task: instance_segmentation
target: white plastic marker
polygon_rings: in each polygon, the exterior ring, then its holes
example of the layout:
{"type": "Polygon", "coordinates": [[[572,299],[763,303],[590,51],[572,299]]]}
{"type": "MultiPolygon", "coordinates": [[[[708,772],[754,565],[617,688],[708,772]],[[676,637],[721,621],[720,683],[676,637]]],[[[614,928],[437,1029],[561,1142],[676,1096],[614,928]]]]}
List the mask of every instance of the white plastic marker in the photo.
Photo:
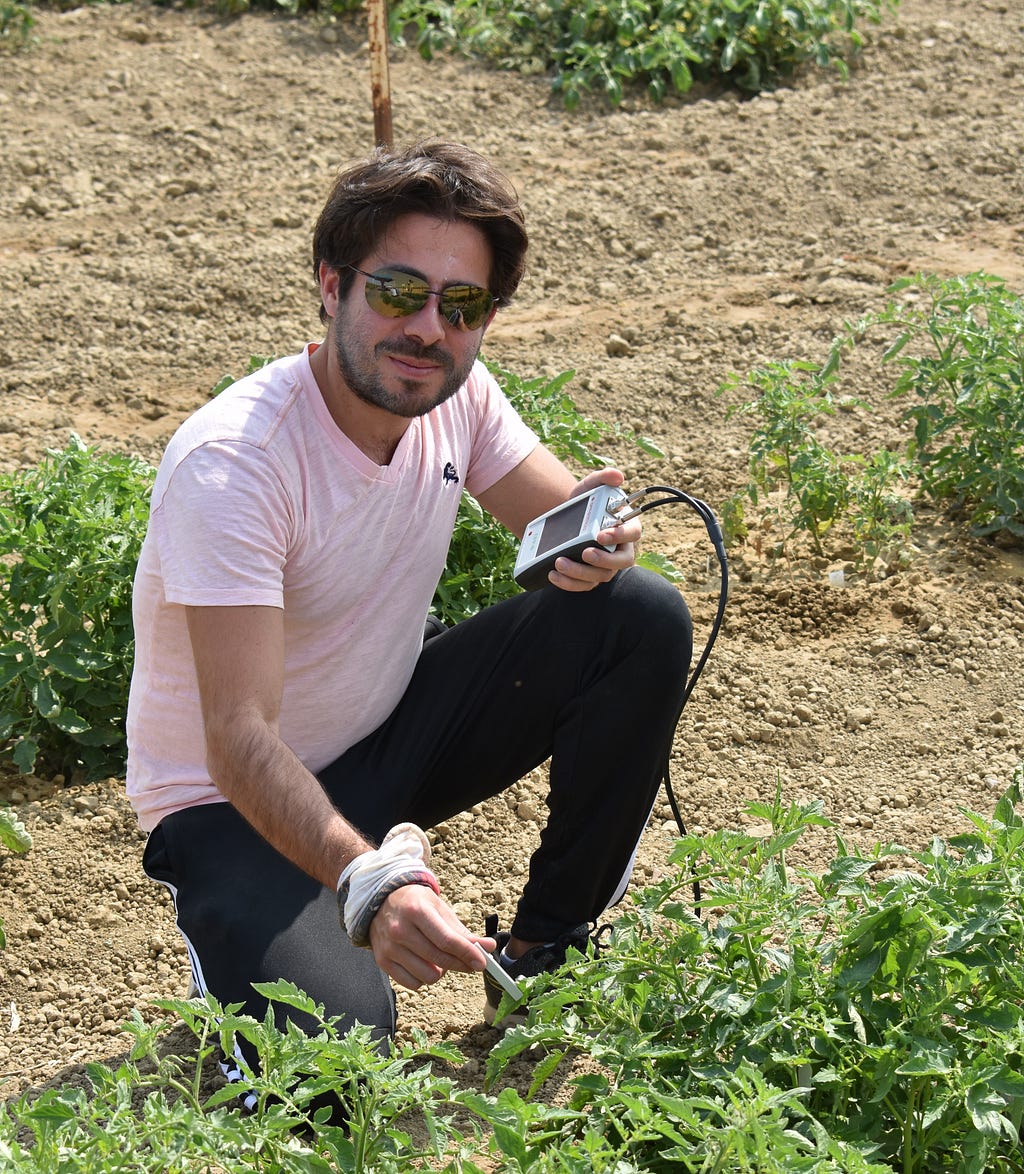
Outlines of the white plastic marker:
{"type": "Polygon", "coordinates": [[[486,962],[485,970],[502,988],[509,995],[518,1002],[522,1000],[523,996],[521,989],[514,980],[493,956],[481,946],[478,946],[484,955],[486,962]]]}

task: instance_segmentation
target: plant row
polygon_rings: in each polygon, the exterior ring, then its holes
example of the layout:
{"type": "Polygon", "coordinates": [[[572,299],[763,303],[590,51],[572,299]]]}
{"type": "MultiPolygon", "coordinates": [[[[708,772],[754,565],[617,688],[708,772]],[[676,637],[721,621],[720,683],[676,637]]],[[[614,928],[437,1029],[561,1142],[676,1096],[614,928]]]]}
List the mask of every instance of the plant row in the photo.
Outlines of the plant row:
{"type": "Polygon", "coordinates": [[[864,47],[863,24],[880,22],[884,3],[873,0],[600,0],[451,0],[447,3],[419,0],[397,0],[389,14],[395,40],[411,39],[426,59],[439,51],[458,51],[522,73],[551,73],[553,87],[569,109],[576,107],[585,93],[595,93],[617,106],[631,89],[643,87],[654,101],[688,93],[697,82],[727,85],[749,93],[772,89],[806,63],[835,68],[845,78],[850,60],[864,47]]]}
{"type": "MultiPolygon", "coordinates": [[[[584,93],[595,92],[617,106],[630,89],[643,87],[654,100],[687,93],[696,82],[724,84],[750,93],[773,88],[807,62],[847,74],[849,61],[864,46],[863,25],[880,21],[883,7],[896,8],[896,0],[612,0],[394,0],[387,13],[392,37],[398,44],[411,40],[425,58],[452,51],[479,58],[501,69],[551,74],[553,87],[568,108],[576,107],[584,93]]],[[[364,0],[214,0],[218,12],[233,16],[256,7],[295,15],[306,11],[333,17],[364,9],[364,0]]],[[[34,21],[32,0],[0,0],[0,45],[22,46],[29,42],[34,21]]]]}
{"type": "Polygon", "coordinates": [[[863,855],[851,850],[823,815],[820,804],[754,803],[749,813],[771,825],[765,836],[729,831],[677,841],[668,877],[637,894],[600,952],[572,953],[564,972],[528,980],[529,1017],[491,1050],[484,1089],[459,1079],[463,1056],[450,1044],[429,1045],[423,1037],[382,1052],[361,1027],[342,1038],[308,997],[285,982],[258,987],[283,1010],[293,1007],[318,1017],[323,1029],[313,1036],[212,1003],[176,1001],[160,1004],[190,1025],[198,1041],[194,1058],[159,1046],[167,1024],[148,1025],[137,1012],[129,1028],[135,1043],[123,1067],[86,1066],[90,1089],[62,1088],[24,1096],[0,1112],[0,1166],[62,1174],[126,1171],[171,1174],[198,1169],[385,1172],[427,1170],[603,1174],[649,1171],[847,1174],[1000,1174],[1024,1167],[1024,826],[1019,813],[1021,768],[989,818],[969,814],[970,831],[917,852],[882,844],[863,855]],[[243,1116],[230,1084],[205,1097],[202,1065],[221,1051],[231,1054],[240,1035],[259,1053],[259,1071],[242,1067],[257,1110],[243,1116]],[[835,856],[822,875],[791,862],[805,833],[835,834],[835,856]],[[529,1091],[501,1085],[509,1065],[514,1058],[534,1067],[529,1091]],[[556,1105],[538,1095],[556,1076],[567,1093],[556,1105]]]}
{"type": "MultiPolygon", "coordinates": [[[[753,397],[728,411],[753,418],[748,484],[723,505],[726,535],[731,544],[755,534],[757,543],[780,553],[795,535],[809,536],[818,554],[823,554],[826,533],[839,522],[849,528],[861,558],[900,561],[912,554],[913,500],[926,500],[966,524],[975,535],[1024,540],[1024,300],[997,277],[975,273],[947,279],[926,275],[901,280],[890,288],[895,296],[883,311],[866,316],[834,339],[824,363],[799,360],[774,363],[728,381],[723,391],[754,391],[753,397]],[[870,406],[843,391],[842,379],[851,356],[883,331],[887,335],[880,363],[898,369],[889,394],[902,406],[898,424],[904,438],[897,451],[886,448],[868,454],[838,451],[822,439],[822,427],[836,412],[868,414],[870,406]]],[[[871,376],[884,385],[885,373],[878,369],[871,376]]]]}

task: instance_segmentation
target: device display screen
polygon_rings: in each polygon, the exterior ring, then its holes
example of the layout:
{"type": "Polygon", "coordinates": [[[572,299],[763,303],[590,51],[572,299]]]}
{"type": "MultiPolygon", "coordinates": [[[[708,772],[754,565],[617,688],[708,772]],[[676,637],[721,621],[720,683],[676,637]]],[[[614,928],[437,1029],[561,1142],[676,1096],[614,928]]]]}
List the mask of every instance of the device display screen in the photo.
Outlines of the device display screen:
{"type": "Polygon", "coordinates": [[[565,543],[574,539],[578,536],[589,505],[589,498],[583,497],[579,501],[570,504],[545,519],[537,548],[536,557],[565,543]]]}

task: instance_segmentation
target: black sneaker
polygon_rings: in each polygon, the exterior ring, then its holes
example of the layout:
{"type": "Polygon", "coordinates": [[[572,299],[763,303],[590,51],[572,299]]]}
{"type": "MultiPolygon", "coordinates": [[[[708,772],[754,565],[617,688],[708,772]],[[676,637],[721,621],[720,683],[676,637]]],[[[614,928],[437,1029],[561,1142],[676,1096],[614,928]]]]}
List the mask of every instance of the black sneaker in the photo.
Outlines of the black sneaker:
{"type": "MultiPolygon", "coordinates": [[[[485,921],[485,935],[496,939],[497,945],[494,956],[513,979],[530,978],[542,973],[555,971],[565,963],[567,949],[571,947],[584,954],[591,939],[590,925],[584,923],[560,935],[554,942],[535,946],[513,961],[503,961],[500,956],[511,936],[508,932],[497,930],[497,916],[491,915],[485,921]]],[[[483,977],[485,992],[484,1021],[489,1025],[494,1025],[498,1008],[505,992],[496,980],[484,971],[483,977]]],[[[525,1023],[527,1016],[527,1007],[523,1003],[519,1009],[510,1012],[501,1019],[500,1025],[503,1029],[525,1023]]]]}

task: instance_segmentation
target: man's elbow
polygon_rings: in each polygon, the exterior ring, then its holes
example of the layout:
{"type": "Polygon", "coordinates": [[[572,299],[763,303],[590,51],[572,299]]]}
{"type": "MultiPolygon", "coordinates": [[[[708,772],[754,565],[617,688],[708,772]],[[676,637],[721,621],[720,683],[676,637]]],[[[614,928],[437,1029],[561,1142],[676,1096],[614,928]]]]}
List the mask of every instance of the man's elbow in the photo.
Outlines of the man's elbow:
{"type": "Polygon", "coordinates": [[[260,777],[267,763],[274,734],[265,721],[252,715],[233,714],[205,721],[206,765],[211,779],[229,801],[238,787],[247,779],[260,777]]]}

